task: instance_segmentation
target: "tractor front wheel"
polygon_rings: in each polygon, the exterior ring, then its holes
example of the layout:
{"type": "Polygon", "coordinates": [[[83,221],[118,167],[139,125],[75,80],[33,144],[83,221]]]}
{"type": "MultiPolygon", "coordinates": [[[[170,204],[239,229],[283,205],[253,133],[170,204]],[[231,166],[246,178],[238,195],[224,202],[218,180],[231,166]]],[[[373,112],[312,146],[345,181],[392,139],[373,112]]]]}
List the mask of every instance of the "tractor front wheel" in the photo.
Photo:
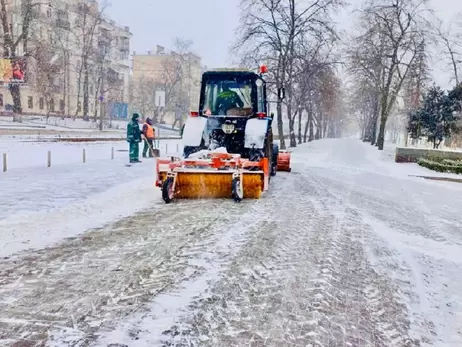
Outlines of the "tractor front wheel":
{"type": "Polygon", "coordinates": [[[240,178],[237,177],[233,179],[232,184],[232,196],[235,202],[241,202],[244,196],[240,178]]]}
{"type": "Polygon", "coordinates": [[[162,197],[166,204],[167,203],[171,203],[174,198],[174,192],[173,187],[174,179],[171,177],[169,177],[163,182],[162,187],[162,197]]]}

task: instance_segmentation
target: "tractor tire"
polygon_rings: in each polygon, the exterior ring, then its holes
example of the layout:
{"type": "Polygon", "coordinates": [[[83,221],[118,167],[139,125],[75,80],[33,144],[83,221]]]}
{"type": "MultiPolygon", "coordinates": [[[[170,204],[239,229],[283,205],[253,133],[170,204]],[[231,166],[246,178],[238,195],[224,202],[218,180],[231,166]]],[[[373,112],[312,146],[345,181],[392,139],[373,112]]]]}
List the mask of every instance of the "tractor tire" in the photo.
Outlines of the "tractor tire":
{"type": "Polygon", "coordinates": [[[237,202],[241,202],[244,196],[243,191],[241,188],[241,185],[240,178],[234,178],[232,182],[232,196],[234,201],[237,202]]]}
{"type": "Polygon", "coordinates": [[[163,199],[167,204],[173,201],[174,197],[173,185],[174,181],[172,177],[169,177],[163,182],[162,187],[162,197],[163,199]]]}
{"type": "Polygon", "coordinates": [[[271,167],[271,176],[276,176],[277,170],[277,163],[278,159],[279,149],[278,145],[273,143],[273,147],[271,167]]]}

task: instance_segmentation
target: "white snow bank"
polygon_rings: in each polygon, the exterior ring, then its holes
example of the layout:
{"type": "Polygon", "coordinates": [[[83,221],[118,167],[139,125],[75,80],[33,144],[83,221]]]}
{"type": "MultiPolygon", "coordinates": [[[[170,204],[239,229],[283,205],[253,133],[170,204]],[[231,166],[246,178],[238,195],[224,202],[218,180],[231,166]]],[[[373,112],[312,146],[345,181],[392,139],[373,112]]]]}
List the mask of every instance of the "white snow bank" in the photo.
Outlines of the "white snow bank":
{"type": "Polygon", "coordinates": [[[161,201],[160,191],[153,186],[154,178],[154,161],[147,161],[129,168],[124,166],[125,159],[83,166],[69,165],[54,169],[39,169],[32,172],[27,170],[18,170],[15,174],[7,173],[0,176],[0,240],[0,257],[9,256],[17,252],[31,248],[40,248],[48,246],[66,237],[70,237],[125,217],[161,201]]]}

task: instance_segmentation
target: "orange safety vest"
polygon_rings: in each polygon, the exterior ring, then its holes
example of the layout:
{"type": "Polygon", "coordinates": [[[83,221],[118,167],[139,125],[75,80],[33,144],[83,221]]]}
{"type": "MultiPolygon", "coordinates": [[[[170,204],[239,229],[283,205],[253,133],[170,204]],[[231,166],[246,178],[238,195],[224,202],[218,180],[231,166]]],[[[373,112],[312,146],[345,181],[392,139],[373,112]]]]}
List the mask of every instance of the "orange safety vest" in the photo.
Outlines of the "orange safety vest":
{"type": "Polygon", "coordinates": [[[145,135],[146,137],[146,138],[150,139],[154,139],[155,132],[154,131],[153,127],[147,123],[144,124],[147,126],[145,135]]]}

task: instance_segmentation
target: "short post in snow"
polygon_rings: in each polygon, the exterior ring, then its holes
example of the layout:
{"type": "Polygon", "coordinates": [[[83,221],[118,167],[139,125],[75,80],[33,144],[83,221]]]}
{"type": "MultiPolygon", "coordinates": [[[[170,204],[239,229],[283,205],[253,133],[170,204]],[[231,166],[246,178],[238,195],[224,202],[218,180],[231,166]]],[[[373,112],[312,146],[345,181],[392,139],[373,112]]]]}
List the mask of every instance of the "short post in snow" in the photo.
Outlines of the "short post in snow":
{"type": "Polygon", "coordinates": [[[51,151],[48,151],[47,156],[47,167],[51,167],[51,151]]]}
{"type": "Polygon", "coordinates": [[[166,155],[168,152],[168,145],[166,142],[165,149],[166,155]]]}
{"type": "Polygon", "coordinates": [[[82,159],[83,163],[86,163],[86,153],[85,149],[82,149],[82,159]]]}
{"type": "Polygon", "coordinates": [[[111,160],[114,160],[114,147],[111,147],[111,160]]]}
{"type": "Polygon", "coordinates": [[[179,145],[177,142],[176,147],[176,152],[179,152],[179,145]]]}
{"type": "Polygon", "coordinates": [[[3,153],[3,172],[6,172],[7,170],[7,153],[3,153]]]}

